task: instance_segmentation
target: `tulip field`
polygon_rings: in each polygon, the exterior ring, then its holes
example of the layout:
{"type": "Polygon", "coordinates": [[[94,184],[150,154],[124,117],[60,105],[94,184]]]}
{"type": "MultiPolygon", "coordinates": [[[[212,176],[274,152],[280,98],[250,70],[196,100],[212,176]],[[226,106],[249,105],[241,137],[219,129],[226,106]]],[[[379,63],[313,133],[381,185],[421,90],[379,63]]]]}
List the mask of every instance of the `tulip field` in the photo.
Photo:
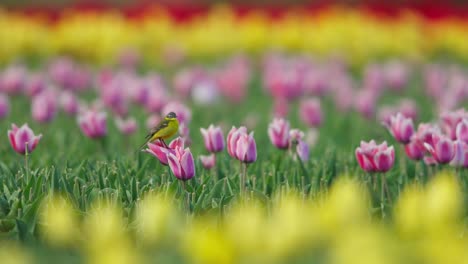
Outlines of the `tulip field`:
{"type": "Polygon", "coordinates": [[[162,7],[154,8],[137,20],[115,11],[85,12],[70,10],[54,19],[0,10],[0,36],[3,42],[0,46],[0,263],[389,263],[468,263],[467,211],[468,199],[468,82],[468,21],[459,17],[432,21],[409,11],[390,18],[380,18],[362,10],[331,8],[312,14],[291,8],[278,19],[257,10],[240,16],[229,6],[218,6],[188,21],[177,21],[162,7]],[[164,136],[152,139],[156,126],[164,130],[164,136]]]}

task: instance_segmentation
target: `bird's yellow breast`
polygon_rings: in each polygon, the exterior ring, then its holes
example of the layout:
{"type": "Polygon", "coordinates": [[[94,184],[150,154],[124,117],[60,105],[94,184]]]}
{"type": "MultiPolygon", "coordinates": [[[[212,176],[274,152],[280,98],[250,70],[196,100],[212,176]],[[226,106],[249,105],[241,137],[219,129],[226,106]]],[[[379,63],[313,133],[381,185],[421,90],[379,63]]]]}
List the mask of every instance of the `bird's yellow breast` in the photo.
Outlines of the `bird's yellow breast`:
{"type": "Polygon", "coordinates": [[[167,126],[162,128],[158,131],[152,136],[151,141],[153,141],[160,138],[165,139],[171,138],[171,137],[175,135],[178,131],[179,126],[178,121],[176,118],[171,119],[167,119],[166,117],[166,121],[168,121],[168,125],[167,126]]]}

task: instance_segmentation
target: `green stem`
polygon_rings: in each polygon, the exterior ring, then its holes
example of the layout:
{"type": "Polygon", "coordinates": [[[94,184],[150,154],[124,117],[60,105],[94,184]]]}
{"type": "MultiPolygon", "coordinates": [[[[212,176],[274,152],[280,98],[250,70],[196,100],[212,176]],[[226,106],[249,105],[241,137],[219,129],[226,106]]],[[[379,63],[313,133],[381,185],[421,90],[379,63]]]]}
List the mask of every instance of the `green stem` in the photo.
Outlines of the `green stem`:
{"type": "Polygon", "coordinates": [[[183,196],[185,201],[185,205],[187,213],[190,213],[190,200],[189,202],[190,197],[190,193],[188,191],[187,193],[186,182],[183,180],[181,180],[182,185],[183,189],[183,196]]]}
{"type": "Polygon", "coordinates": [[[30,181],[29,180],[30,172],[28,160],[29,156],[28,146],[28,142],[26,142],[25,145],[25,153],[24,157],[25,161],[24,159],[26,174],[26,182],[30,181]]]}

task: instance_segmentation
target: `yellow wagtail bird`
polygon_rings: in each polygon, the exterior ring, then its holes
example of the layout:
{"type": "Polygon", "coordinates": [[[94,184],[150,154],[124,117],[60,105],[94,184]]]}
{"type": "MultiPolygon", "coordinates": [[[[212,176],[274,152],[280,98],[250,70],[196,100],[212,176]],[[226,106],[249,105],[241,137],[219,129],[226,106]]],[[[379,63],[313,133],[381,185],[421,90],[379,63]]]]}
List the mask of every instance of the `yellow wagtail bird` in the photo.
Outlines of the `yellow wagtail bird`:
{"type": "Polygon", "coordinates": [[[168,147],[164,140],[173,137],[178,131],[179,127],[179,123],[176,114],[173,112],[171,112],[165,116],[164,120],[163,120],[149,132],[147,136],[145,137],[146,141],[140,148],[140,151],[147,143],[157,141],[155,140],[160,140],[167,149],[168,147]]]}

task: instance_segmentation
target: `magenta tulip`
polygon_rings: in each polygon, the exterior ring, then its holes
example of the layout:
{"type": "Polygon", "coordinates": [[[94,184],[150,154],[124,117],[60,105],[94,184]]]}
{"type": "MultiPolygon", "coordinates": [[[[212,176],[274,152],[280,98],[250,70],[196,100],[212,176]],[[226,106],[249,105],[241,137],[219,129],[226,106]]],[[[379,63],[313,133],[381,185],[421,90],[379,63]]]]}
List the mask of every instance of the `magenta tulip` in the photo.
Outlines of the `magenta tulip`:
{"type": "Polygon", "coordinates": [[[448,163],[454,158],[455,154],[455,148],[454,143],[448,136],[437,134],[433,134],[432,137],[432,144],[427,143],[423,143],[426,149],[439,164],[446,164],[448,163]]]}
{"type": "Polygon", "coordinates": [[[457,139],[456,136],[456,130],[457,126],[464,118],[468,118],[468,113],[463,109],[458,109],[460,110],[450,112],[446,112],[442,114],[441,113],[442,128],[445,133],[453,140],[457,139]]]}
{"type": "Polygon", "coordinates": [[[422,144],[416,140],[415,140],[413,136],[412,139],[409,143],[405,145],[405,152],[410,159],[415,160],[420,160],[423,158],[426,151],[423,144],[422,144]]]}
{"type": "Polygon", "coordinates": [[[21,154],[26,154],[26,149],[28,154],[32,152],[36,147],[43,135],[40,134],[36,136],[33,131],[29,128],[27,124],[23,124],[19,129],[15,124],[12,124],[12,130],[8,130],[8,134],[9,140],[11,145],[15,151],[21,154]],[[27,145],[27,150],[26,148],[27,145]]]}
{"type": "Polygon", "coordinates": [[[414,131],[414,127],[412,119],[408,118],[406,118],[400,113],[399,113],[395,116],[391,116],[390,119],[390,124],[388,128],[395,139],[399,142],[405,144],[409,143],[412,135],[413,135],[414,131]]]}
{"type": "Polygon", "coordinates": [[[242,126],[242,127],[237,128],[233,127],[232,128],[228,134],[227,139],[227,147],[228,153],[231,157],[236,158],[237,158],[236,154],[237,144],[241,134],[246,134],[247,132],[247,128],[242,126]]]}
{"type": "Polygon", "coordinates": [[[209,154],[211,155],[200,155],[199,158],[201,162],[203,167],[208,170],[214,167],[216,163],[216,155],[213,153],[209,154]]]}
{"type": "Polygon", "coordinates": [[[167,156],[169,166],[175,177],[180,180],[185,181],[191,179],[195,174],[195,168],[193,156],[189,148],[184,149],[179,147],[174,150],[174,153],[168,153],[167,156]]]}
{"type": "Polygon", "coordinates": [[[388,147],[386,141],[379,145],[377,145],[373,139],[368,143],[361,141],[360,147],[357,148],[355,153],[358,162],[360,166],[364,171],[371,172],[385,172],[391,169],[394,163],[395,155],[393,146],[388,147]]]}
{"type": "Polygon", "coordinates": [[[253,137],[253,132],[249,133],[251,134],[243,133],[241,134],[237,142],[236,151],[236,158],[242,162],[245,163],[251,163],[256,161],[257,157],[256,143],[253,137]]]}
{"type": "Polygon", "coordinates": [[[287,149],[289,146],[289,134],[290,126],[288,121],[284,119],[275,118],[272,123],[269,124],[268,131],[268,135],[270,139],[270,140],[274,146],[280,149],[287,149]]]}
{"type": "Polygon", "coordinates": [[[168,163],[167,154],[172,153],[174,153],[175,148],[184,148],[184,140],[180,137],[178,137],[170,142],[170,144],[166,147],[162,142],[158,140],[152,143],[148,143],[148,148],[144,150],[144,151],[149,153],[156,157],[163,165],[168,165],[168,163]]]}
{"type": "Polygon", "coordinates": [[[224,140],[223,133],[220,127],[219,126],[215,127],[214,125],[210,125],[207,129],[201,128],[200,130],[203,136],[206,149],[210,152],[214,153],[222,151],[224,148],[224,140]]]}
{"type": "Polygon", "coordinates": [[[88,137],[94,139],[100,138],[104,137],[107,133],[107,129],[106,114],[105,112],[98,112],[89,110],[82,114],[78,118],[78,123],[83,133],[88,137]]]}

